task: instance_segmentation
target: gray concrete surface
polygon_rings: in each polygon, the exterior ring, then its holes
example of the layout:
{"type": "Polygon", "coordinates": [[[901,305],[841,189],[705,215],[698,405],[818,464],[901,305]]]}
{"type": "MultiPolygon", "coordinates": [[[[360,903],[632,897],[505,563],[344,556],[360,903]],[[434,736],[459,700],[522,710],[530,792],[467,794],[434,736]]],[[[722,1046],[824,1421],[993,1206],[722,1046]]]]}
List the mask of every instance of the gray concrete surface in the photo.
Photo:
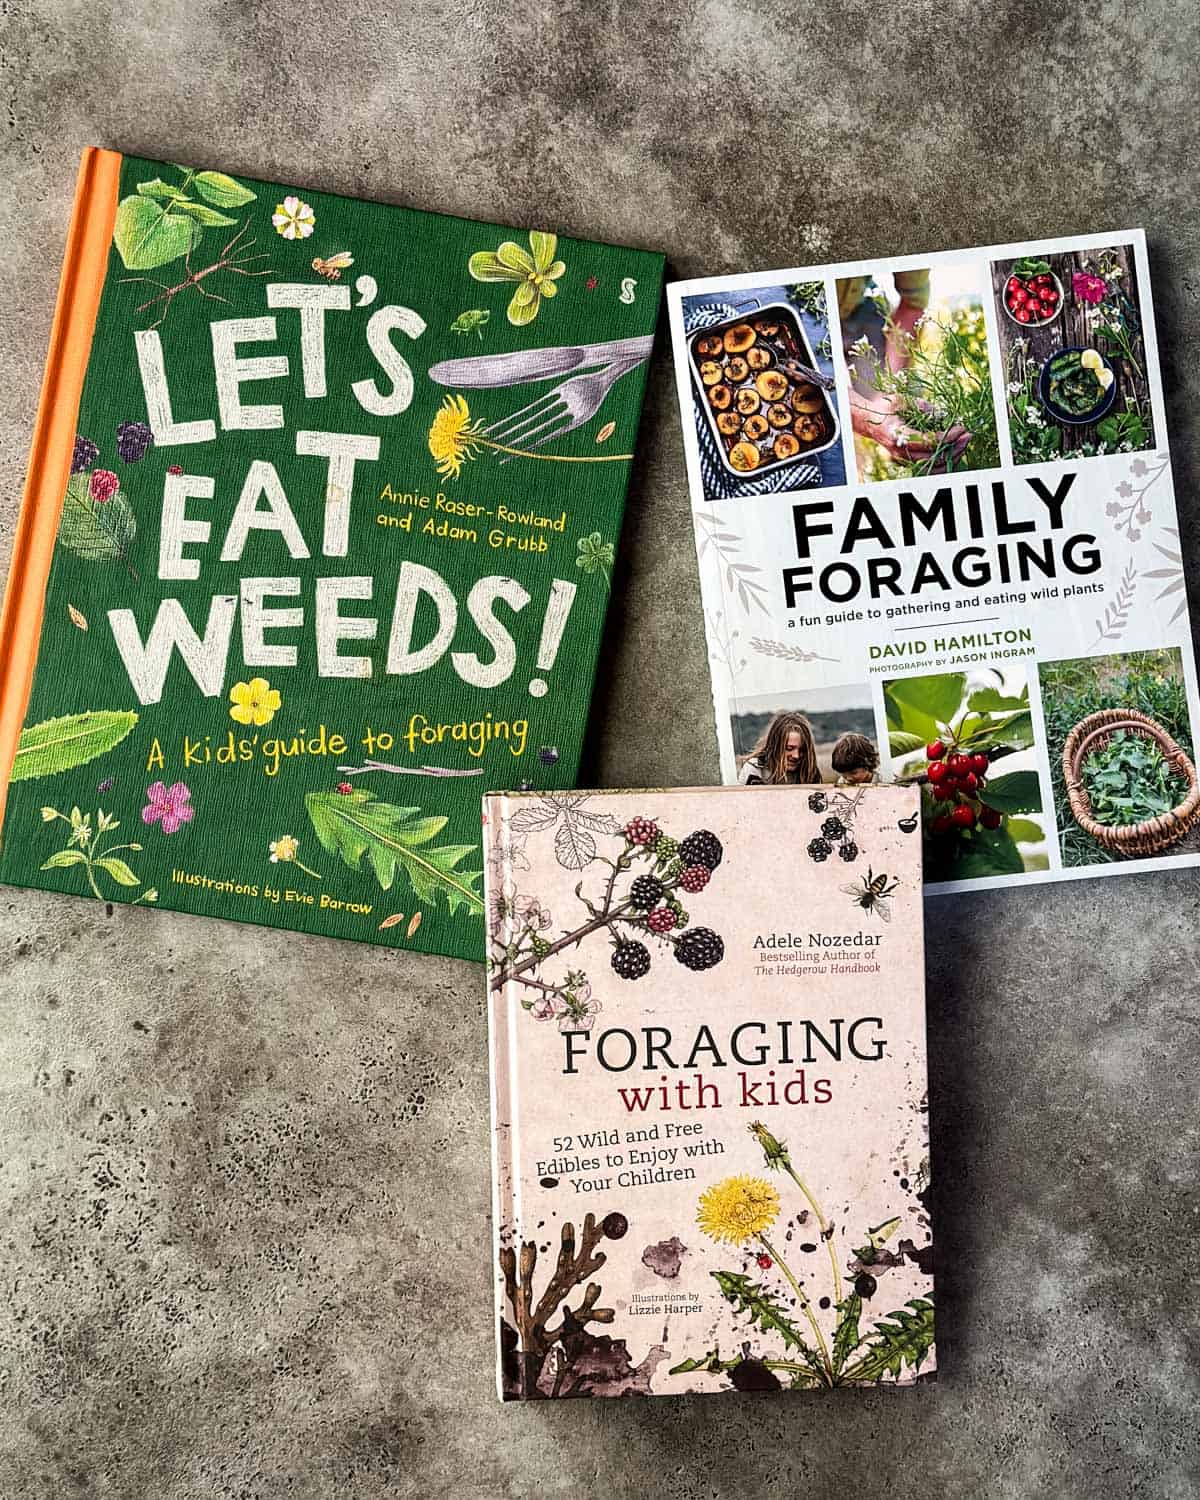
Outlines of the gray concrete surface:
{"type": "MultiPolygon", "coordinates": [[[[929,984],[940,1275],[940,1384],[826,1400],[723,1397],[499,1409],[492,1396],[485,1057],[479,975],[471,966],[0,889],[0,1495],[6,1500],[334,1497],[790,1496],[1189,1497],[1199,1492],[1196,1120],[1200,1023],[1196,971],[1197,879],[1186,872],[943,902],[931,908],[929,984]]],[[[665,248],[682,275],[1144,224],[1149,228],[1186,554],[1200,558],[1200,230],[1194,124],[1200,12],[1171,4],[778,4],[590,5],[239,3],[4,0],[0,12],[4,131],[0,246],[5,402],[0,411],[0,517],[6,552],[24,469],[78,150],[88,142],[423,205],[665,248]],[[782,164],[759,178],[746,142],[773,143],[782,164]]],[[[594,779],[625,785],[715,780],[716,762],[678,423],[667,358],[654,371],[591,747],[594,779]]]]}

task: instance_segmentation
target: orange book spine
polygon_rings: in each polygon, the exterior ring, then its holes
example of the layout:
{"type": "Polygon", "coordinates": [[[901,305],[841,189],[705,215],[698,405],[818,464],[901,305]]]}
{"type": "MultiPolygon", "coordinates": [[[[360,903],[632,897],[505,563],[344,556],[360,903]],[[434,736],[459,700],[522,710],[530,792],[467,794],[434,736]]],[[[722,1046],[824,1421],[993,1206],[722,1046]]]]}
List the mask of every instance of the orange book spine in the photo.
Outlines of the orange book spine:
{"type": "Polygon", "coordinates": [[[16,529],[0,627],[0,818],[2,822],[9,781],[30,695],[42,623],[45,594],[73,451],[76,423],[107,266],[118,200],[121,154],[87,147],[82,158],[32,442],[27,479],[16,529]]]}

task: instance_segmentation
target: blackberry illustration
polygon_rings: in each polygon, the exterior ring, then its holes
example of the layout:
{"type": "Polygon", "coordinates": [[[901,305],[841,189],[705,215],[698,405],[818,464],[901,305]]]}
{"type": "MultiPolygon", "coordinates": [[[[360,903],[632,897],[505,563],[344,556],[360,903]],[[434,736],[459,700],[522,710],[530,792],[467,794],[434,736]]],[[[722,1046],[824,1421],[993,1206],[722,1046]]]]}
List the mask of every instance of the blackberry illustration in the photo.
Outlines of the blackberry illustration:
{"type": "Polygon", "coordinates": [[[811,811],[818,813],[825,811],[828,804],[826,796],[823,792],[813,792],[808,799],[808,804],[811,811]]]}
{"type": "Polygon", "coordinates": [[[721,862],[723,855],[722,845],[714,834],[706,830],[699,830],[686,837],[679,846],[679,855],[685,867],[703,865],[711,872],[717,868],[721,862]]]}
{"type": "Polygon", "coordinates": [[[660,862],[665,862],[675,857],[679,851],[679,842],[665,834],[660,833],[653,846],[653,851],[660,862]]]}
{"type": "Polygon", "coordinates": [[[655,906],[663,894],[664,889],[661,882],[653,875],[641,875],[633,881],[630,888],[630,900],[635,909],[649,911],[655,906]]]}
{"type": "Polygon", "coordinates": [[[99,447],[89,439],[78,434],[75,439],[70,470],[72,474],[88,471],[92,468],[99,456],[99,447]]]}
{"type": "Polygon", "coordinates": [[[612,969],[621,977],[628,980],[635,980],[648,973],[651,963],[649,950],[640,942],[625,939],[615,946],[611,960],[612,969]]]}
{"type": "Polygon", "coordinates": [[[605,1216],[601,1223],[602,1232],[606,1238],[617,1240],[623,1238],[628,1230],[628,1220],[624,1214],[614,1211],[605,1216]]]}
{"type": "Polygon", "coordinates": [[[557,746],[542,746],[538,752],[538,759],[541,764],[547,766],[551,766],[557,763],[560,758],[560,752],[557,746]]]}
{"type": "Polygon", "coordinates": [[[648,913],[647,924],[650,930],[658,934],[663,934],[672,930],[678,925],[679,921],[676,912],[672,907],[664,905],[656,908],[648,913]]]}
{"type": "Polygon", "coordinates": [[[847,862],[853,862],[858,856],[859,850],[855,842],[851,839],[847,839],[839,845],[838,852],[841,859],[847,862]]]}
{"type": "Polygon", "coordinates": [[[680,878],[680,885],[686,891],[694,894],[703,890],[711,878],[711,871],[707,866],[697,863],[690,866],[684,870],[680,878]]]}
{"type": "Polygon", "coordinates": [[[710,929],[701,927],[691,929],[681,934],[675,944],[675,956],[678,961],[694,971],[703,971],[711,968],[721,961],[724,955],[724,944],[722,938],[710,929]]]}
{"type": "Polygon", "coordinates": [[[660,834],[656,823],[641,816],[635,816],[626,826],[624,830],[625,837],[634,845],[646,846],[654,843],[660,834]]]}
{"type": "Polygon", "coordinates": [[[844,837],[847,831],[841,819],[835,816],[831,816],[824,821],[821,828],[821,832],[824,838],[832,841],[836,841],[844,837]]]}
{"type": "Polygon", "coordinates": [[[807,845],[807,852],[812,859],[817,862],[824,862],[832,851],[832,846],[825,838],[815,838],[807,845]]]}
{"type": "Polygon", "coordinates": [[[128,464],[140,461],[154,442],[153,434],[149,426],[142,422],[127,421],[119,424],[117,430],[117,451],[121,461],[128,464]]]}

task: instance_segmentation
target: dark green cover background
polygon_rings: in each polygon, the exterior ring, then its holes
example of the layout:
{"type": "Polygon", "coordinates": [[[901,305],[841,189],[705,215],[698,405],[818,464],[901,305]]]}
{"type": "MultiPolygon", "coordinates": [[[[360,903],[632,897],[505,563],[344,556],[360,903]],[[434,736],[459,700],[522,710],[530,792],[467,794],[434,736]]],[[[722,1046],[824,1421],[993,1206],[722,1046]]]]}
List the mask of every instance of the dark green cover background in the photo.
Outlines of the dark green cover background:
{"type": "MultiPolygon", "coordinates": [[[[72,771],[11,783],[4,825],[0,877],[8,883],[89,895],[83,866],[41,870],[42,861],[68,844],[67,824],[43,821],[42,806],[118,817],[116,842],[139,841],[143,851],[124,854],[142,883],[134,889],[103,880],[106,898],[127,901],[156,886],[159,906],[481,960],[484,949],[481,917],[415,899],[401,870],[385,893],[365,857],[357,871],[320,846],[305,809],[305,793],[336,788],[339,762],[363,765],[365,729],[404,731],[413,712],[435,722],[528,718],[526,752],[518,759],[498,740],[477,762],[462,743],[375,754],[397,764],[483,765],[483,776],[455,780],[375,773],[352,779],[381,800],[449,819],[432,843],[476,845],[458,868],[480,871],[480,793],[529,781],[540,789],[574,785],[608,592],[604,577],[577,567],[577,541],[592,532],[617,542],[629,464],[500,461],[489,451],[465,464],[459,479],[439,478],[426,442],[430,426],[449,389],[426,378],[437,360],[651,334],[656,321],[663,270],[658,255],[560,238],[556,253],[567,269],[532,323],[516,328],[504,314],[516,284],[476,282],[467,271],[469,256],[528,236],[491,225],[237,178],[258,196],[244,207],[227,209],[274,274],[257,280],[220,272],[203,283],[229,305],[205,299],[193,287],[176,297],[159,329],[176,422],[210,417],[219,424],[216,442],[151,448],[137,463],[122,464],[115,449],[118,423],[147,419],[133,336],[161,311],[134,311],[157,288],[134,281],[112,248],[76,430],[101,448],[95,466],[115,470],[138,523],[128,560],[86,561],[56,545],[27,724],[88,710],[137,710],[139,722],[118,746],[72,771]],[[109,628],[108,609],[131,607],[144,641],[162,597],[177,597],[201,635],[213,594],[237,594],[242,577],[301,576],[299,599],[268,598],[268,606],[305,609],[303,628],[268,632],[267,641],[298,645],[297,667],[246,668],[241,653],[240,610],[234,623],[222,695],[206,699],[175,651],[159,704],[139,705],[109,628]],[[404,490],[567,517],[565,533],[504,529],[548,538],[546,554],[493,550],[485,544],[490,518],[456,523],[479,528],[478,545],[420,536],[428,510],[415,513],[412,533],[376,525],[376,515],[404,509],[377,500],[385,483],[404,490]],[[450,650],[424,674],[389,678],[384,670],[398,570],[406,557],[436,569],[457,596],[460,623],[450,650]],[[274,315],[278,341],[240,346],[241,357],[287,354],[289,376],[242,385],[244,404],[281,403],[285,426],[261,432],[220,431],[208,325],[220,318],[274,315]],[[370,305],[326,314],[327,397],[306,400],[301,379],[298,311],[267,308],[265,287],[272,282],[318,282],[311,261],[341,251],[354,254],[342,284],[368,273],[380,288],[370,305]],[[465,613],[466,594],[477,576],[514,576],[533,597],[520,613],[496,607],[517,641],[517,666],[507,683],[486,691],[464,685],[449,662],[451,649],[492,653],[465,613]],[[368,681],[316,677],[313,579],[334,574],[375,576],[372,601],[344,601],[340,612],[378,618],[374,642],[344,641],[344,654],[371,654],[375,673],[368,681]],[[295,454],[295,433],[301,429],[380,436],[380,459],[356,466],[348,556],[329,559],[320,553],[326,460],[295,454]],[[407,411],[387,419],[365,413],[350,390],[355,380],[389,381],[365,343],[367,318],[386,303],[410,307],[428,324],[419,340],[390,336],[413,370],[415,395],[407,411]],[[239,563],[221,563],[219,552],[250,463],[255,457],[274,464],[312,556],[293,561],[277,532],[252,531],[239,563]],[[157,569],[164,473],[171,463],[215,479],[214,500],[189,499],[188,516],[212,521],[210,541],[183,549],[202,560],[199,580],[158,582],[157,569]],[[288,759],[271,779],[260,762],[183,767],[182,737],[288,737],[323,724],[349,741],[345,757],[288,759]],[[278,903],[172,883],[173,868],[249,886],[301,889],[371,906],[370,916],[278,903]],[[539,675],[535,660],[551,579],[579,586],[554,668],[539,675]],[[195,818],[170,836],[141,820],[148,786],[159,780],[189,786],[195,818]],[[260,675],[281,692],[282,706],[268,726],[242,726],[229,717],[231,686],[260,675]],[[275,206],[294,191],[314,209],[316,231],[307,239],[284,240],[270,223],[275,206]],[[322,876],[311,881],[292,865],[269,863],[268,845],[283,834],[300,840],[299,859],[322,876]],[[466,309],[489,310],[483,338],[451,332],[452,322],[466,309]],[[146,769],[156,736],[166,755],[166,767],[146,769]],[[537,699],[527,689],[532,676],[544,675],[550,691],[537,699]],[[617,297],[626,276],[639,282],[631,305],[617,297]],[[379,922],[398,911],[407,921],[380,933],[379,922]],[[68,604],[87,617],[87,632],[70,622],[68,604]],[[558,747],[557,763],[541,764],[541,746],[558,747]],[[409,940],[407,918],[419,908],[423,921],[409,940]]],[[[644,387],[645,364],[619,380],[592,421],[541,451],[586,454],[632,451],[644,387]],[[598,447],[595,433],[611,420],[616,431],[598,447]]],[[[552,388],[550,380],[495,390],[464,390],[473,417],[491,423],[552,388]]],[[[182,169],[126,157],[122,165],[121,198],[151,178],[181,183],[182,169]]],[[[234,228],[208,227],[191,260],[197,270],[217,259],[234,228]]],[[[178,259],[144,274],[171,286],[187,275],[178,259]]],[[[433,609],[423,600],[412,641],[422,644],[434,629],[433,609]]]]}

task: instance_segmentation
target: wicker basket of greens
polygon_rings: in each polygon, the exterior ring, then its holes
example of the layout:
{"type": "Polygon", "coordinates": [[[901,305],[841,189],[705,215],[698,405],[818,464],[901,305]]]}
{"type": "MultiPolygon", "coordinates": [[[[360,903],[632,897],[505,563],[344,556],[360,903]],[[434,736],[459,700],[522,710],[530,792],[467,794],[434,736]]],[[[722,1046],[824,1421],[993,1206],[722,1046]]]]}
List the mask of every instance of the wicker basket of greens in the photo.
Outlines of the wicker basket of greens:
{"type": "Polygon", "coordinates": [[[1200,816],[1200,788],[1195,767],[1188,755],[1162,727],[1145,715],[1130,709],[1105,709],[1089,715],[1072,727],[1063,747],[1063,771],[1071,812],[1082,829],[1103,846],[1118,855],[1143,856],[1161,852],[1185,836],[1200,816]]]}

